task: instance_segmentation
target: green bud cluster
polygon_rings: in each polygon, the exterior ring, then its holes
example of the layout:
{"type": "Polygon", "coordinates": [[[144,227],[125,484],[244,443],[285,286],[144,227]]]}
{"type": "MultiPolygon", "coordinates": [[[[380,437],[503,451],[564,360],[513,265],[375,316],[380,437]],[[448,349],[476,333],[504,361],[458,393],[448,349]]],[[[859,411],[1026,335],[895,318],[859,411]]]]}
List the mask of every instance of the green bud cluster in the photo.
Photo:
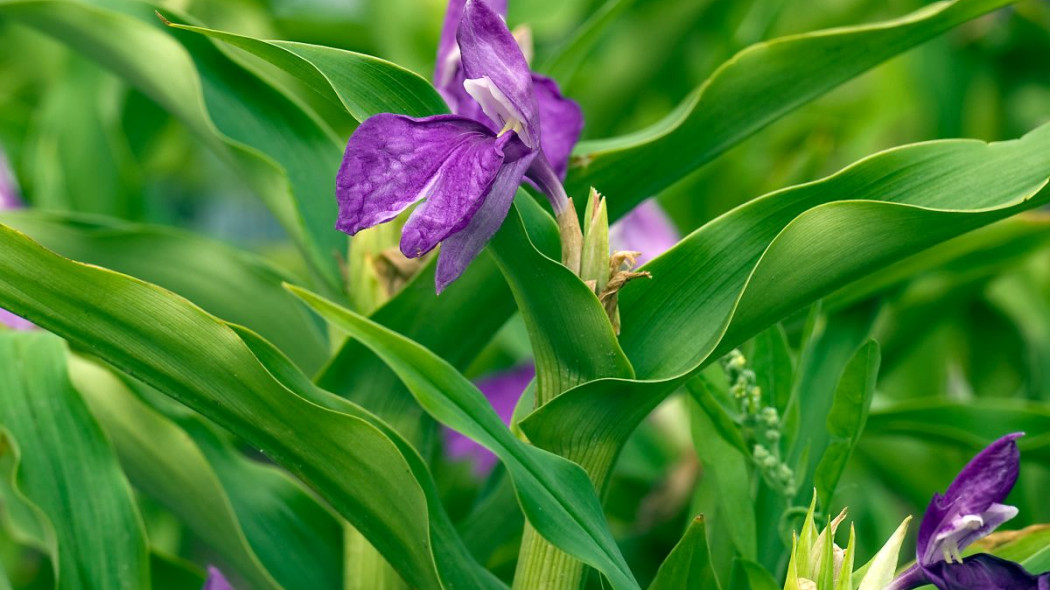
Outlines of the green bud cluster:
{"type": "Polygon", "coordinates": [[[752,446],[752,459],[763,479],[774,489],[789,498],[795,495],[797,487],[793,470],[782,460],[780,444],[782,436],[780,415],[775,407],[764,404],[762,388],[758,386],[755,372],[748,367],[747,360],[740,350],[734,349],[721,359],[721,365],[728,378],[730,394],[736,403],[738,412],[737,421],[745,438],[752,446]]]}

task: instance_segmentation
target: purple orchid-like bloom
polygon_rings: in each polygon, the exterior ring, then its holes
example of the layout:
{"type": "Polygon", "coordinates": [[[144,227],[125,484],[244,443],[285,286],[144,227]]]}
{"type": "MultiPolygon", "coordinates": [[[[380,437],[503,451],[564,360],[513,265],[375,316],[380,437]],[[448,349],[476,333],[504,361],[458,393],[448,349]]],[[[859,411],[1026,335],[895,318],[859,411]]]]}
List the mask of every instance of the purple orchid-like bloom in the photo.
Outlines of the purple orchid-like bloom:
{"type": "Polygon", "coordinates": [[[232,586],[218,569],[212,566],[208,566],[208,576],[202,589],[203,590],[234,590],[232,586]]]}
{"type": "MultiPolygon", "coordinates": [[[[0,149],[0,211],[18,209],[23,206],[16,180],[4,153],[0,149]]],[[[0,324],[15,330],[27,330],[35,327],[32,323],[0,307],[0,324]]]]}
{"type": "Polygon", "coordinates": [[[620,250],[642,252],[637,261],[640,266],[674,246],[680,238],[680,234],[666,213],[654,198],[649,198],[641,203],[609,228],[609,240],[613,250],[620,250]]]}
{"type": "Polygon", "coordinates": [[[382,113],[368,119],[351,135],[337,179],[337,196],[340,210],[337,228],[351,235],[392,219],[419,201],[403,228],[400,250],[410,258],[420,257],[442,243],[436,274],[436,288],[439,293],[461,274],[499,228],[508,213],[516,191],[527,171],[549,198],[557,215],[569,208],[569,200],[541,148],[540,110],[527,62],[501,17],[481,1],[471,0],[463,6],[457,37],[465,90],[488,119],[484,122],[461,115],[442,115],[418,118],[382,113]]]}
{"type": "MultiPolygon", "coordinates": [[[[581,110],[577,103],[563,96],[556,81],[530,71],[533,91],[538,108],[541,133],[540,145],[547,161],[557,177],[563,179],[567,170],[569,157],[581,133],[584,121],[581,110]]],[[[450,0],[447,10],[438,49],[434,75],[435,86],[453,113],[480,121],[496,131],[481,105],[469,90],[471,84],[464,63],[462,50],[455,36],[464,12],[465,0],[450,0]]],[[[506,0],[475,0],[483,4],[504,19],[508,8],[506,0]]],[[[529,54],[531,48],[518,48],[529,54]]]]}
{"type": "Polygon", "coordinates": [[[1016,482],[1019,473],[1020,455],[1015,441],[1024,433],[1014,433],[998,439],[975,456],[961,471],[943,495],[935,493],[927,508],[918,533],[916,564],[904,572],[888,587],[892,590],[905,590],[932,583],[942,590],[960,590],[964,588],[1015,589],[1031,589],[1050,590],[1048,573],[1035,577],[1016,564],[983,554],[962,558],[961,551],[1017,514],[1017,509],[1002,503],[1016,482]]]}
{"type": "MultiPolygon", "coordinates": [[[[476,384],[491,404],[505,424],[509,425],[516,405],[524,391],[535,376],[535,367],[528,363],[478,380],[476,384]]],[[[483,477],[491,471],[496,462],[496,457],[488,450],[454,430],[445,428],[445,448],[449,458],[456,460],[466,460],[473,463],[475,474],[483,477]]]]}

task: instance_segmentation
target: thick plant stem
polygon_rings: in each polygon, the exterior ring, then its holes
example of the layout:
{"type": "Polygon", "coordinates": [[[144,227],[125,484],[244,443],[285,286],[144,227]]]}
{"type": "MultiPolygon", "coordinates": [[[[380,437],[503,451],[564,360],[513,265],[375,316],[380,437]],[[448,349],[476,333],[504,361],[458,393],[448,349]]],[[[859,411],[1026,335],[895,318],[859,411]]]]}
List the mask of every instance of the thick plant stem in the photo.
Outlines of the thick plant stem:
{"type": "Polygon", "coordinates": [[[549,590],[577,590],[582,587],[585,571],[585,565],[553,546],[537,533],[527,522],[523,534],[519,559],[515,573],[513,589],[520,590],[544,589],[549,590]]]}
{"type": "MultiPolygon", "coordinates": [[[[534,589],[555,590],[578,590],[583,587],[587,566],[552,545],[534,530],[526,521],[513,586],[514,590],[530,590],[534,589]]],[[[602,447],[568,449],[558,453],[582,466],[595,484],[599,497],[603,497],[614,464],[619,452],[619,448],[602,447]]]]}
{"type": "Polygon", "coordinates": [[[356,528],[348,524],[344,524],[344,549],[345,579],[344,586],[345,590],[407,590],[408,586],[393,568],[356,528]]]}

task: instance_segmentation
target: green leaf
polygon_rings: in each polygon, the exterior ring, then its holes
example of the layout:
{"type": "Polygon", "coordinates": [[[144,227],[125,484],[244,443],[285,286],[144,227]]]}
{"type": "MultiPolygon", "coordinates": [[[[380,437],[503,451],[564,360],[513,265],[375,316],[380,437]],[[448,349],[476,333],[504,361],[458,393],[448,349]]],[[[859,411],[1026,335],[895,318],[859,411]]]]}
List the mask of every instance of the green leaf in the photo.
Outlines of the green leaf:
{"type": "Polygon", "coordinates": [[[0,213],[0,222],[24,232],[46,247],[64,256],[129,274],[171,290],[218,316],[257,331],[291,356],[304,371],[312,372],[321,366],[328,354],[323,327],[298,300],[286,292],[280,284],[290,279],[253,255],[236,249],[220,242],[171,228],[126,223],[102,217],[24,210],[0,213]]]}
{"type": "Polygon", "coordinates": [[[165,28],[150,4],[128,0],[100,0],[93,5],[69,0],[0,0],[0,15],[37,28],[110,69],[178,118],[202,141],[240,174],[242,180],[263,199],[299,247],[324,285],[335,291],[341,283],[335,254],[344,251],[346,238],[332,228],[336,213],[335,198],[323,198],[332,194],[342,146],[341,141],[301,105],[229,57],[207,40],[194,33],[165,28]]]}
{"type": "MultiPolygon", "coordinates": [[[[603,377],[633,377],[633,370],[618,343],[607,315],[594,293],[567,268],[543,254],[533,245],[516,210],[539,207],[531,198],[516,199],[517,205],[490,243],[490,250],[502,270],[528,328],[537,367],[537,396],[541,403],[576,385],[603,377]]],[[[550,218],[541,211],[534,211],[535,217],[550,223],[550,218]]]]}
{"type": "Polygon", "coordinates": [[[782,325],[776,324],[758,334],[754,339],[754,347],[749,359],[756,376],[756,383],[761,389],[764,398],[783,415],[790,398],[794,376],[794,365],[792,353],[788,342],[786,333],[782,325]]]}
{"type": "Polygon", "coordinates": [[[17,459],[13,477],[14,490],[34,506],[44,527],[46,541],[59,588],[105,588],[137,590],[149,587],[149,557],[144,528],[133,499],[131,489],[106,438],[70,382],[67,373],[64,342],[48,333],[0,332],[0,424],[17,459]]]}
{"type": "Polygon", "coordinates": [[[591,185],[609,196],[610,219],[617,219],[647,197],[657,193],[782,116],[886,60],[971,19],[1008,4],[1012,0],[957,0],[932,4],[912,14],[886,22],[788,36],[748,47],[725,63],[663,119],[647,127],[620,137],[583,142],[576,148],[566,187],[570,195],[583,195],[591,185]]]}
{"type": "Polygon", "coordinates": [[[482,394],[472,383],[445,361],[420,345],[365,318],[305,290],[290,286],[291,290],[331,323],[360,340],[387,363],[401,379],[422,407],[440,422],[476,441],[497,455],[511,474],[525,515],[538,532],[557,547],[602,572],[616,588],[639,588],[606,526],[600,502],[585,472],[567,460],[522,442],[511,433],[482,394]]]}
{"type": "Polygon", "coordinates": [[[472,559],[454,529],[438,498],[436,486],[420,456],[394,431],[366,411],[313,385],[286,357],[248,329],[228,325],[173,294],[124,275],[62,259],[9,228],[0,226],[0,275],[8,279],[0,283],[0,306],[68,338],[116,367],[130,373],[238,435],[318,492],[335,510],[361,531],[410,584],[426,589],[450,587],[498,588],[503,585],[472,559]]]}
{"type": "Polygon", "coordinates": [[[750,202],[709,223],[646,266],[653,279],[630,283],[621,294],[622,346],[643,381],[605,379],[585,384],[561,395],[522,422],[522,428],[536,445],[575,459],[581,440],[592,446],[601,440],[612,456],[636,425],[667,395],[692,374],[733,347],[792,312],[851,281],[946,239],[1044,203],[1050,195],[1041,191],[1050,173],[1050,126],[1043,126],[1018,140],[987,144],[979,141],[951,140],[905,146],[871,156],[826,179],[775,192],[750,202]],[[569,440],[560,425],[575,424],[569,440]]]}
{"type": "Polygon", "coordinates": [[[112,442],[125,472],[139,490],[163,504],[191,531],[220,555],[224,562],[248,582],[259,588],[279,588],[276,581],[263,565],[251,547],[238,520],[230,500],[213,468],[190,437],[176,425],[141,400],[116,376],[99,366],[77,357],[70,357],[70,374],[77,388],[112,442]]]}
{"type": "Polygon", "coordinates": [[[815,469],[813,480],[822,506],[830,506],[834,491],[863,429],[874,394],[880,359],[879,346],[875,341],[869,340],[856,353],[846,366],[836,388],[830,410],[827,414],[826,426],[829,439],[815,469]]]}
{"type": "Polygon", "coordinates": [[[445,102],[428,82],[416,74],[393,63],[371,56],[330,47],[285,41],[267,41],[223,31],[174,23],[173,27],[209,36],[249,52],[290,73],[324,98],[344,108],[358,123],[377,113],[389,112],[418,117],[448,112],[445,102]]]}
{"type": "Polygon", "coordinates": [[[693,519],[685,533],[659,568],[656,576],[650,585],[648,590],[672,590],[686,588],[709,589],[717,590],[721,587],[712,569],[711,558],[707,543],[704,519],[702,515],[693,519]]]}
{"type": "Polygon", "coordinates": [[[731,587],[732,590],[780,590],[780,586],[776,582],[771,574],[759,564],[749,560],[741,560],[734,561],[733,580],[731,587]]]}
{"type": "MultiPolygon", "coordinates": [[[[752,485],[749,471],[750,455],[733,443],[727,440],[716,422],[730,420],[699,379],[692,379],[685,385],[690,393],[689,402],[691,430],[695,449],[704,469],[704,477],[713,477],[718,493],[719,514],[739,557],[756,559],[756,523],[754,505],[750,500],[752,485]]],[[[733,428],[738,437],[740,430],[733,428]]]]}

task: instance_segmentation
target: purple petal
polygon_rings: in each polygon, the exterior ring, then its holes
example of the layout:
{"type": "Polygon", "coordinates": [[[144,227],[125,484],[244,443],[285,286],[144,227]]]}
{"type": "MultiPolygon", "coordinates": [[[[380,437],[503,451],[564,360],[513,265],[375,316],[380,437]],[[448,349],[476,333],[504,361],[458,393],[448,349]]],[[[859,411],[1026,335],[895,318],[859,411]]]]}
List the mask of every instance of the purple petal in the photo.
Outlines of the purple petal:
{"type": "Polygon", "coordinates": [[[566,173],[571,152],[579,138],[584,122],[582,111],[576,102],[563,96],[556,82],[549,78],[533,73],[532,80],[539,111],[541,134],[541,147],[559,178],[564,179],[566,173]]]}
{"type": "Polygon", "coordinates": [[[480,0],[467,0],[457,35],[466,80],[473,85],[467,89],[481,105],[486,115],[501,128],[509,122],[518,121],[522,127],[519,133],[523,142],[533,149],[538,149],[540,140],[539,113],[532,83],[532,75],[526,60],[513,36],[500,16],[480,0]]]}
{"type": "Polygon", "coordinates": [[[202,589],[203,590],[234,590],[232,586],[218,569],[212,566],[208,566],[208,576],[202,589]]]}
{"type": "Polygon", "coordinates": [[[675,245],[680,238],[680,234],[666,214],[659,205],[654,197],[644,201],[610,227],[610,244],[614,250],[638,251],[642,253],[638,260],[641,265],[661,254],[675,245]]]}
{"type": "Polygon", "coordinates": [[[337,228],[351,235],[361,230],[390,220],[420,199],[428,199],[428,205],[411,229],[405,254],[411,256],[420,255],[449,233],[465,227],[493,180],[503,160],[503,155],[492,133],[480,123],[452,115],[445,115],[416,119],[401,115],[379,114],[367,119],[351,136],[337,178],[337,196],[340,211],[337,228]]]}
{"type": "MultiPolygon", "coordinates": [[[[476,384],[491,404],[504,423],[509,425],[516,405],[520,397],[535,375],[535,368],[531,364],[516,367],[507,371],[479,379],[476,384]]],[[[473,462],[476,474],[483,476],[489,472],[495,464],[496,458],[491,452],[456,431],[446,428],[445,432],[446,450],[450,458],[469,460],[473,462]]]]}
{"type": "Polygon", "coordinates": [[[536,156],[537,152],[528,152],[521,157],[501,168],[487,195],[481,208],[477,210],[467,227],[445,239],[439,255],[436,272],[436,289],[439,294],[449,284],[461,275],[469,264],[485,246],[501,225],[506,217],[516,192],[528,167],[536,156]]]}
{"type": "Polygon", "coordinates": [[[944,495],[935,494],[928,507],[919,528],[917,550],[919,563],[926,565],[943,560],[944,553],[954,554],[1016,514],[1015,510],[1001,504],[1015,484],[1019,470],[1019,452],[1015,442],[1023,433],[1015,433],[1000,438],[979,453],[961,470],[944,495]]]}
{"type": "Polygon", "coordinates": [[[981,553],[968,557],[961,563],[950,564],[942,562],[926,570],[931,582],[941,590],[974,590],[978,589],[997,590],[1050,590],[1050,572],[1038,575],[1032,575],[1019,564],[990,555],[981,553]]]}
{"type": "Polygon", "coordinates": [[[444,181],[436,183],[429,192],[426,200],[412,212],[403,229],[400,249],[406,256],[417,257],[429,251],[448,236],[465,228],[483,202],[483,197],[495,179],[500,166],[505,162],[503,148],[514,136],[508,133],[492,141],[476,142],[458,151],[455,157],[448,161],[449,172],[444,175],[444,181]]]}
{"type": "MultiPolygon", "coordinates": [[[[454,114],[466,115],[462,110],[466,104],[474,102],[463,88],[464,75],[456,35],[463,12],[465,0],[450,0],[447,7],[436,59],[434,75],[435,87],[445,100],[454,114]]],[[[507,9],[506,0],[485,0],[486,4],[499,15],[505,15],[507,9]]]]}

